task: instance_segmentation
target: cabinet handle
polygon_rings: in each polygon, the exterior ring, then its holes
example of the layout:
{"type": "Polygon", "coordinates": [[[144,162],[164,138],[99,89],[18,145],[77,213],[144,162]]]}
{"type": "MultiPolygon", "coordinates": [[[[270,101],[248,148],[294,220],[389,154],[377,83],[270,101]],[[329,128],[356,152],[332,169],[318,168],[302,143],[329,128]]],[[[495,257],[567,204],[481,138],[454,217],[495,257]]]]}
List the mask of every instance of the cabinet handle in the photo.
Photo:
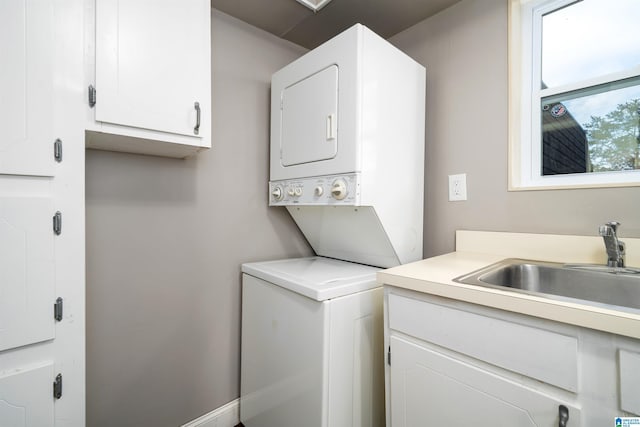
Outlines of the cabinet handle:
{"type": "Polygon", "coordinates": [[[569,419],[569,411],[567,407],[563,405],[559,405],[559,427],[566,427],[568,419],[569,419]]]}
{"type": "Polygon", "coordinates": [[[199,102],[194,102],[194,107],[196,111],[196,124],[194,128],[194,134],[197,135],[199,134],[199,129],[201,121],[201,111],[200,107],[199,102]]]}

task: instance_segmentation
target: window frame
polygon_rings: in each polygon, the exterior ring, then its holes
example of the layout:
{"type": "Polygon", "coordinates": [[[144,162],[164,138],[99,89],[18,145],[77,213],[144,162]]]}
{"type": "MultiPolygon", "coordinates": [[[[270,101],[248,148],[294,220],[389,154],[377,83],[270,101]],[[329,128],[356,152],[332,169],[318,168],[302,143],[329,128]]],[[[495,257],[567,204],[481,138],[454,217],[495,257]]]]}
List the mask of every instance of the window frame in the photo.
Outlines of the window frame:
{"type": "Polygon", "coordinates": [[[640,76],[640,66],[623,71],[604,75],[551,88],[540,89],[542,66],[542,15],[571,5],[579,0],[510,0],[509,5],[509,191],[603,187],[640,186],[640,170],[552,175],[541,175],[542,145],[540,104],[543,98],[574,92],[584,89],[604,86],[640,76]]]}

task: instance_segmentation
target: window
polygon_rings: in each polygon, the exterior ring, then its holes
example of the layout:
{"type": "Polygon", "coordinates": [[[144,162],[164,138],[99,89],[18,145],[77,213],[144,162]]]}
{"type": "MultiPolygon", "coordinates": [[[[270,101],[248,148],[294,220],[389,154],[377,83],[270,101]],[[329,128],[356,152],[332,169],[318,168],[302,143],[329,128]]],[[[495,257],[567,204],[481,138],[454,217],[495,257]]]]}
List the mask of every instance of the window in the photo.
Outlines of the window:
{"type": "Polygon", "coordinates": [[[640,185],[640,24],[640,0],[511,0],[510,55],[510,189],[557,188],[599,186],[640,185]]]}

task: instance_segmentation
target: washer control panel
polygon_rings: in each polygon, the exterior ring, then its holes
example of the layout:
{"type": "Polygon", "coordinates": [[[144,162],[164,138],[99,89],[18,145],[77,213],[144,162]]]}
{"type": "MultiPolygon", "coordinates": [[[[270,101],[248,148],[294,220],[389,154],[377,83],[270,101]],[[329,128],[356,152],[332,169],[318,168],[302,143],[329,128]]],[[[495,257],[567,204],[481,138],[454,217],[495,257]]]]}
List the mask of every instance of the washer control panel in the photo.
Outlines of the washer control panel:
{"type": "Polygon", "coordinates": [[[269,182],[269,205],[274,206],[297,205],[358,205],[360,198],[360,182],[358,174],[342,174],[340,175],[334,175],[275,181],[269,182]]]}

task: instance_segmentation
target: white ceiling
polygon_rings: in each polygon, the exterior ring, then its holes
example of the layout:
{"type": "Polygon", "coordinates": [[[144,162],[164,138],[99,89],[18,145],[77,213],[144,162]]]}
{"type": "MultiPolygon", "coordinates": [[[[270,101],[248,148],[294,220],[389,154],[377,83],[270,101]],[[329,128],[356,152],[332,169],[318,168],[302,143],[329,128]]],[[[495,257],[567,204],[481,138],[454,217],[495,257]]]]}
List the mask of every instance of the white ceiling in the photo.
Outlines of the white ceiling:
{"type": "Polygon", "coordinates": [[[332,0],[318,11],[314,12],[295,0],[211,0],[212,7],[283,38],[310,49],[315,47],[356,23],[365,25],[386,39],[458,2],[460,0],[332,0]]]}

